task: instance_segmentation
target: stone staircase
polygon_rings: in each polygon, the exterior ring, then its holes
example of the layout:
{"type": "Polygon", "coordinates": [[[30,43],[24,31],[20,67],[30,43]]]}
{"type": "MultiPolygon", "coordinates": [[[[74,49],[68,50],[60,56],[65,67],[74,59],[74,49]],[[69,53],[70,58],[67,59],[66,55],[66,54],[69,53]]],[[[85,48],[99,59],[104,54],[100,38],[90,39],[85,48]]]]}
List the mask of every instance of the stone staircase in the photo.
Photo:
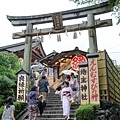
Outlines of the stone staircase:
{"type": "MultiPolygon", "coordinates": [[[[50,93],[47,97],[47,105],[45,109],[42,117],[41,118],[39,113],[38,117],[39,115],[39,119],[37,120],[65,120],[63,115],[61,114],[63,114],[62,107],[62,102],[60,100],[60,96],[59,95],[55,95],[55,93],[54,89],[51,88],[51,92],[50,93]]],[[[70,114],[71,120],[75,120],[75,118],[74,114],[75,110],[79,107],[79,104],[74,104],[76,105],[71,105],[71,113],[70,114]]],[[[28,117],[27,117],[23,120],[27,120],[28,117]]]]}

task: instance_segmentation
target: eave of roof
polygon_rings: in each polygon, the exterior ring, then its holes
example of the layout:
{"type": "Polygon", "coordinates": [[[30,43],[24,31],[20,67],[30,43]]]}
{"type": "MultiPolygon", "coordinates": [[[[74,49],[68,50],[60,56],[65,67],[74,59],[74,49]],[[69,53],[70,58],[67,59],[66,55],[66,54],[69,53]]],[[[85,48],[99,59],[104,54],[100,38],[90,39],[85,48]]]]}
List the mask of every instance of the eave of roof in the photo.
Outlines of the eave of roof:
{"type": "MultiPolygon", "coordinates": [[[[10,45],[0,47],[0,51],[5,51],[14,52],[15,53],[24,51],[25,43],[26,42],[21,42],[19,43],[18,43],[10,45]],[[13,47],[14,48],[17,48],[18,46],[19,48],[18,50],[16,49],[16,52],[15,49],[13,51],[13,47]],[[21,46],[22,47],[20,47],[20,46],[21,46]]],[[[40,51],[43,57],[47,56],[46,55],[41,42],[35,43],[35,40],[32,40],[32,49],[34,49],[38,43],[40,46],[40,51]]]]}
{"type": "Polygon", "coordinates": [[[57,62],[62,58],[67,58],[65,59],[70,58],[70,56],[73,57],[71,56],[79,55],[80,54],[85,56],[87,53],[87,52],[77,49],[73,49],[75,50],[63,51],[54,57],[54,59],[52,59],[49,63],[49,65],[55,64],[57,62]]]}
{"type": "Polygon", "coordinates": [[[41,59],[38,61],[41,63],[45,62],[47,64],[52,60],[53,60],[55,56],[59,54],[58,52],[54,51],[52,52],[41,59]]]}

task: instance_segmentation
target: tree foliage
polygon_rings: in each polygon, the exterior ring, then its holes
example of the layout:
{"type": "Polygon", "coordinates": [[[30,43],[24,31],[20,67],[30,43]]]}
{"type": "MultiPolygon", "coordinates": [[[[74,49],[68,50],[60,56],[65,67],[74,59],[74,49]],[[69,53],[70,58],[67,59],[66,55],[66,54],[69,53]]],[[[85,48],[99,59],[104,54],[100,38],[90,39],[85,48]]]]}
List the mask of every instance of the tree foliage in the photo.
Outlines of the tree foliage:
{"type": "Polygon", "coordinates": [[[113,9],[111,10],[115,16],[118,20],[117,24],[119,24],[120,22],[120,0],[70,0],[68,1],[72,1],[78,5],[89,4],[89,5],[94,4],[99,4],[103,2],[107,2],[111,5],[113,9]]]}
{"type": "Polygon", "coordinates": [[[21,66],[20,61],[19,63],[19,58],[13,53],[4,52],[0,52],[0,97],[4,98],[6,95],[6,97],[10,95],[12,95],[13,97],[14,93],[14,88],[16,88],[16,80],[17,80],[16,76],[16,72],[18,72],[20,70],[21,66]]]}

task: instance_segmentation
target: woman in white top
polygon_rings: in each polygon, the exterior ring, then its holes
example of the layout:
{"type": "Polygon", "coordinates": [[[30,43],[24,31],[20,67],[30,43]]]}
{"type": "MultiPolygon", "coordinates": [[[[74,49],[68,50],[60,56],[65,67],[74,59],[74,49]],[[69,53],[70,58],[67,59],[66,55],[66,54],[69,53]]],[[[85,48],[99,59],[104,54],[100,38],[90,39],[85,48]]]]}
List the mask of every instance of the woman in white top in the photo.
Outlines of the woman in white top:
{"type": "Polygon", "coordinates": [[[70,80],[73,92],[74,95],[73,96],[75,102],[78,102],[77,97],[79,96],[76,94],[79,94],[79,90],[80,86],[78,82],[78,81],[77,77],[76,79],[74,73],[71,73],[71,77],[70,80]]]}
{"type": "Polygon", "coordinates": [[[14,98],[10,96],[9,96],[6,101],[6,107],[5,105],[2,117],[2,120],[15,120],[14,114],[15,108],[14,103],[13,105],[14,99],[14,98]]]}

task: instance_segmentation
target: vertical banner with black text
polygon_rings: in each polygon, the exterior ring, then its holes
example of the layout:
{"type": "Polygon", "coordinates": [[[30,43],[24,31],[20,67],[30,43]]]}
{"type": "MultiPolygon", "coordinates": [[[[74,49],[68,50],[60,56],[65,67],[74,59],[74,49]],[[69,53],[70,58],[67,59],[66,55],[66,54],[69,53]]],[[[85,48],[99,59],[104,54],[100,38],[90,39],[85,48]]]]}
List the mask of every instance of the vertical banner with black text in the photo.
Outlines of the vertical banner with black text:
{"type": "Polygon", "coordinates": [[[20,102],[25,102],[26,104],[27,100],[28,90],[29,84],[27,78],[28,76],[25,74],[18,74],[17,88],[17,101],[20,102]]]}
{"type": "Polygon", "coordinates": [[[81,63],[79,64],[80,70],[79,68],[80,72],[80,96],[81,100],[80,98],[80,104],[83,105],[81,104],[85,104],[89,103],[89,88],[88,75],[88,68],[87,63],[81,63]]]}

